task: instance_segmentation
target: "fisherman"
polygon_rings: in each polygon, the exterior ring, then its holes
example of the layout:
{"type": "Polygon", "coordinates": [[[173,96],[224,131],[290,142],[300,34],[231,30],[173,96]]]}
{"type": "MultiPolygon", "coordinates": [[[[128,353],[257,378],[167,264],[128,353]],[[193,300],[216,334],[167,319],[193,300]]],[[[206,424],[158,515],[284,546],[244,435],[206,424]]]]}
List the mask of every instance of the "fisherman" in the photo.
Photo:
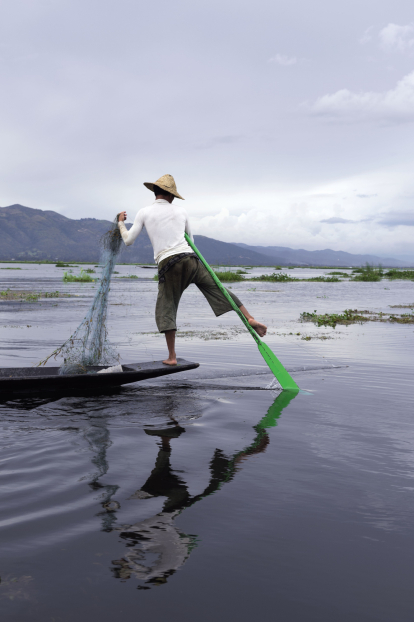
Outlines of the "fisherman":
{"type": "MultiPolygon", "coordinates": [[[[154,250],[154,259],[158,266],[158,295],[156,304],[155,315],[158,330],[165,334],[168,351],[168,358],[162,362],[167,365],[177,365],[175,348],[176,318],[180,298],[187,287],[192,283],[196,284],[209,303],[216,317],[232,310],[232,306],[217,286],[209,273],[185,240],[185,231],[193,241],[187,213],[184,208],[172,205],[174,198],[183,199],[177,190],[174,178],[168,174],[159,178],[155,183],[145,182],[144,185],[155,194],[155,201],[150,205],[140,210],[136,215],[133,226],[128,231],[124,223],[127,218],[125,210],[118,215],[118,224],[123,240],[127,246],[132,244],[145,226],[154,250]]],[[[229,290],[230,295],[250,324],[262,338],[267,333],[267,327],[253,318],[236,295],[229,290]]]]}

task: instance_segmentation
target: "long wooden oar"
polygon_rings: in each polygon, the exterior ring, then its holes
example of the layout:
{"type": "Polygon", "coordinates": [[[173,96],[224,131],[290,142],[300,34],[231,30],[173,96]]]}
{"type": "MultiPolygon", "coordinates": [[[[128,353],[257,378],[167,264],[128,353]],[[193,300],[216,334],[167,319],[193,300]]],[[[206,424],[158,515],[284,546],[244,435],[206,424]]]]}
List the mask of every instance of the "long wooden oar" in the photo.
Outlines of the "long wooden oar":
{"type": "Polygon", "coordinates": [[[298,386],[282,364],[268,346],[264,343],[237,306],[232,298],[215,273],[206,261],[187,234],[185,233],[186,240],[210,274],[220,290],[227,299],[246,327],[256,342],[259,350],[265,361],[283,389],[296,392],[300,390],[298,386]]]}

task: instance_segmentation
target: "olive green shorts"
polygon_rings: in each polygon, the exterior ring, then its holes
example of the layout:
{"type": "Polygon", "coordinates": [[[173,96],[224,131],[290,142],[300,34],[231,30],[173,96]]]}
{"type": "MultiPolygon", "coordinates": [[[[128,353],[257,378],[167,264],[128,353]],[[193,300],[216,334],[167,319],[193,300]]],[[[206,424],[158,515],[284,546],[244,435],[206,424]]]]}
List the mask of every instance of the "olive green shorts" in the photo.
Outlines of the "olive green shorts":
{"type": "MultiPolygon", "coordinates": [[[[234,309],[219,289],[204,265],[195,257],[188,256],[175,263],[165,274],[165,282],[159,283],[155,314],[157,326],[159,331],[177,330],[176,318],[179,302],[184,291],[193,282],[205,296],[216,316],[219,316],[234,309]]],[[[242,306],[242,303],[235,294],[227,290],[238,307],[242,306]]],[[[172,258],[168,257],[159,264],[159,270],[172,258]]]]}

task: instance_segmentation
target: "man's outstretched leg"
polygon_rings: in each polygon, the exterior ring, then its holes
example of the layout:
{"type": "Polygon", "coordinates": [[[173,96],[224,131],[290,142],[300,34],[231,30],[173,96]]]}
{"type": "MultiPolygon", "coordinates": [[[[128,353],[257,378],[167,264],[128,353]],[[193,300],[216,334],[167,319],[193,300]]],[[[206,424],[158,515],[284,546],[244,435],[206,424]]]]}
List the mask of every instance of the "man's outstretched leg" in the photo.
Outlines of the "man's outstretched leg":
{"type": "MultiPolygon", "coordinates": [[[[213,279],[202,263],[198,262],[195,277],[193,281],[206,298],[217,317],[234,309],[224,295],[217,286],[213,279]]],[[[259,322],[253,318],[236,295],[230,290],[226,291],[232,298],[234,302],[260,337],[266,336],[267,328],[263,323],[259,322]]]]}
{"type": "MultiPolygon", "coordinates": [[[[169,354],[168,359],[164,360],[163,363],[169,365],[177,365],[175,346],[176,330],[165,331],[165,336],[169,354]]],[[[267,334],[267,327],[263,324],[254,319],[242,304],[239,308],[248,321],[250,325],[254,328],[261,338],[267,334]]]]}
{"type": "Polygon", "coordinates": [[[169,355],[167,360],[162,361],[164,364],[173,366],[177,364],[175,348],[175,344],[176,330],[169,330],[164,333],[165,334],[168,351],[169,355]]]}

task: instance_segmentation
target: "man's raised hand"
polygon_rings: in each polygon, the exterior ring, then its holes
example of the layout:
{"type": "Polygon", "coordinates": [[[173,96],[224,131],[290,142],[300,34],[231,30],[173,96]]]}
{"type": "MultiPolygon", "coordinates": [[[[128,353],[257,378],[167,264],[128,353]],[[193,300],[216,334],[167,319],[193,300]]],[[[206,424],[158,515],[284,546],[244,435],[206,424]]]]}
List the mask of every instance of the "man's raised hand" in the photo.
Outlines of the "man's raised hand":
{"type": "Polygon", "coordinates": [[[127,215],[126,211],[124,211],[118,214],[118,222],[122,222],[126,220],[127,219],[127,215]]]}

